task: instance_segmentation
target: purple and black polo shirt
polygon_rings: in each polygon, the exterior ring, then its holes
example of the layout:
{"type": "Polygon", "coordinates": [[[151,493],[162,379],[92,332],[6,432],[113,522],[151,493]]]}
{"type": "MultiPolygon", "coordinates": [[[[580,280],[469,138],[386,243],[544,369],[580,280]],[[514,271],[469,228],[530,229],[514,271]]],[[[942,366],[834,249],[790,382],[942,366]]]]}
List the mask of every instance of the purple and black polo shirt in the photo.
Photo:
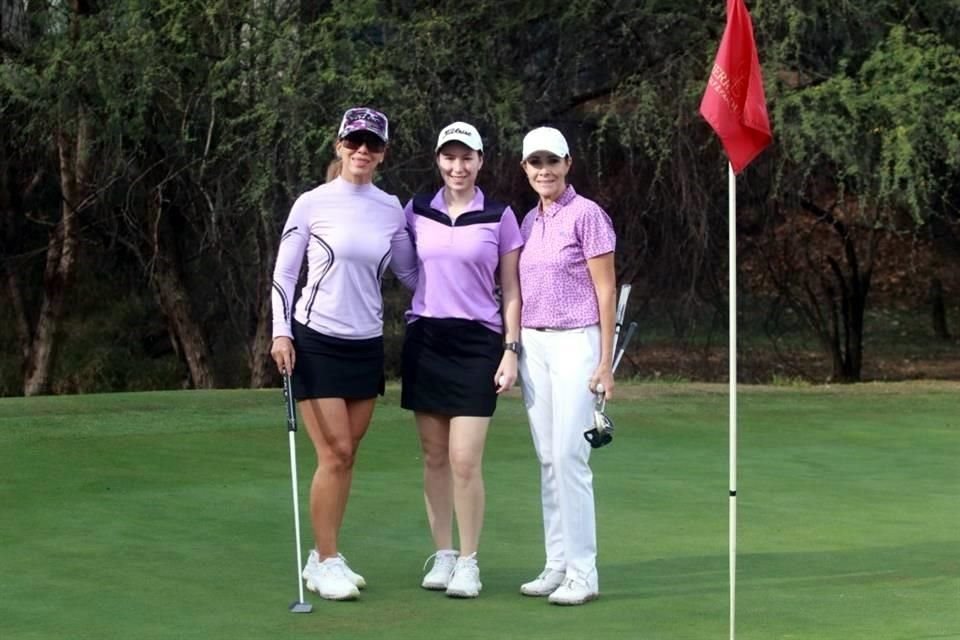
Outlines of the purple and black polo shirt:
{"type": "Polygon", "coordinates": [[[523,242],[515,215],[509,206],[486,199],[477,187],[474,197],[467,209],[453,220],[450,216],[441,190],[431,197],[427,194],[414,196],[405,208],[407,227],[416,248],[418,275],[417,285],[407,317],[408,323],[421,318],[457,318],[477,321],[494,331],[502,334],[503,325],[499,303],[495,296],[495,274],[502,256],[521,247],[523,242]]]}

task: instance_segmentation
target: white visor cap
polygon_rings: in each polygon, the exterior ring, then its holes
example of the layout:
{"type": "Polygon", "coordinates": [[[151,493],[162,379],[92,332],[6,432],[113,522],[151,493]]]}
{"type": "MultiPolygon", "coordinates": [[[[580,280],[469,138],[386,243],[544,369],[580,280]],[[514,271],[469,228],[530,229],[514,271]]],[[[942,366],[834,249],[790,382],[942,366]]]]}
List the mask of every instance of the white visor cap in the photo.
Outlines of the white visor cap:
{"type": "Polygon", "coordinates": [[[459,142],[478,152],[483,152],[483,144],[480,134],[474,126],[468,123],[457,121],[443,128],[439,134],[435,151],[439,151],[441,147],[449,142],[459,142]]]}
{"type": "Polygon", "coordinates": [[[561,158],[569,156],[569,148],[566,139],[560,131],[551,127],[540,127],[529,132],[524,138],[522,148],[522,157],[524,161],[531,155],[538,151],[545,151],[553,154],[561,158]]]}

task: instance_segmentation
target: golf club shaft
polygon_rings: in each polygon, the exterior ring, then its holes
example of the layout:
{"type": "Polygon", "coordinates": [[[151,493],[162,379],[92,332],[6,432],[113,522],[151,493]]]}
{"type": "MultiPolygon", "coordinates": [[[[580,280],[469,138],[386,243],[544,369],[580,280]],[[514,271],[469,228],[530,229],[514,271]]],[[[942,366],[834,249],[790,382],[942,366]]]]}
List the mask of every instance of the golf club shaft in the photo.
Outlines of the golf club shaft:
{"type": "Polygon", "coordinates": [[[300,575],[302,564],[298,492],[297,471],[294,430],[289,430],[288,435],[290,454],[290,458],[292,485],[293,506],[296,554],[296,578],[298,586],[298,602],[304,602],[303,583],[300,575]]]}
{"type": "Polygon", "coordinates": [[[625,353],[627,347],[637,328],[637,323],[632,321],[628,328],[623,341],[616,353],[613,364],[612,373],[615,373],[625,353]]]}
{"type": "Polygon", "coordinates": [[[285,398],[287,417],[289,452],[291,475],[292,495],[296,552],[296,576],[298,588],[298,603],[304,602],[303,583],[301,579],[302,555],[301,546],[297,470],[295,440],[295,434],[297,429],[295,408],[291,385],[290,375],[284,370],[283,375],[283,390],[285,398]]]}

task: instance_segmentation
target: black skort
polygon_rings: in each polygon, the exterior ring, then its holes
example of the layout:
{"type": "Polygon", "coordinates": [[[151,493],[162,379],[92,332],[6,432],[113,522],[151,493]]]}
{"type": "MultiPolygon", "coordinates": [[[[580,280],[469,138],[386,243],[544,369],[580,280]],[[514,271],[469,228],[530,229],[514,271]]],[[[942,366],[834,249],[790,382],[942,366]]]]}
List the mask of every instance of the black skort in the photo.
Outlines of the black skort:
{"type": "Polygon", "coordinates": [[[384,372],[384,342],[382,336],[366,339],[346,339],[329,336],[316,331],[294,320],[292,328],[295,357],[292,379],[293,394],[296,400],[323,398],[368,399],[384,394],[385,385],[384,372]]]}
{"type": "Polygon", "coordinates": [[[407,325],[402,354],[402,382],[401,405],[405,409],[454,417],[458,416],[489,417],[493,415],[497,399],[494,377],[503,355],[503,336],[476,321],[451,318],[420,318],[407,325]]]}

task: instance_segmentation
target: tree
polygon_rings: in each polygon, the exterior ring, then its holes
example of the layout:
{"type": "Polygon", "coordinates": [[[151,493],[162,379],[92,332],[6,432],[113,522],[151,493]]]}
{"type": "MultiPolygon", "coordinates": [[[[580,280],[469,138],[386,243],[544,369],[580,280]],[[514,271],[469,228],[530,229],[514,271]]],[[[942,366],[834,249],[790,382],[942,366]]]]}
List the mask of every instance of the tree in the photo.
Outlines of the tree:
{"type": "MultiPolygon", "coordinates": [[[[55,150],[59,192],[59,216],[50,228],[47,242],[45,267],[43,274],[43,293],[38,312],[30,324],[25,310],[16,312],[21,331],[25,357],[24,395],[47,393],[50,389],[50,373],[58,348],[62,319],[76,272],[80,237],[81,216],[91,207],[97,196],[93,181],[91,156],[95,143],[90,105],[81,91],[72,91],[77,85],[70,82],[77,79],[83,48],[87,38],[83,24],[96,10],[91,4],[74,0],[67,5],[67,23],[58,45],[51,48],[59,62],[43,70],[48,76],[44,77],[28,65],[16,64],[23,54],[19,51],[11,56],[10,69],[4,76],[5,86],[13,94],[5,108],[17,105],[26,112],[20,134],[42,132],[42,139],[55,150]],[[46,82],[64,80],[68,89],[58,94],[46,82]],[[28,104],[37,97],[37,105],[28,104]]],[[[24,298],[17,275],[8,275],[7,281],[11,299],[17,307],[24,298]]],[[[23,154],[16,149],[8,159],[14,166],[22,156],[31,154],[30,148],[23,154]]],[[[8,206],[6,215],[11,225],[19,223],[11,218],[19,214],[8,206]]]]}
{"type": "MultiPolygon", "coordinates": [[[[723,3],[615,0],[478,2],[371,0],[348,3],[299,0],[119,0],[107,3],[0,0],[0,112],[5,134],[0,155],[0,269],[4,283],[0,313],[21,338],[0,343],[0,358],[37,360],[50,388],[57,390],[57,326],[84,321],[71,315],[70,302],[116,291],[102,306],[136,304],[140,321],[150,317],[149,341],[175,345],[162,351],[164,379],[138,385],[261,386],[276,382],[269,354],[271,321],[269,291],[280,228],[296,196],[322,181],[340,115],[349,106],[368,103],[389,113],[392,143],[378,183],[401,198],[438,186],[432,146],[440,126],[464,118],[481,128],[487,150],[480,186],[524,215],[535,200],[517,165],[521,137],[531,126],[558,125],[573,143],[573,185],[608,209],[618,233],[618,278],[634,284],[633,314],[648,310],[671,317],[677,337],[701,335],[699,322],[718,329],[726,314],[724,182],[722,152],[696,110],[723,21],[723,3]]],[[[883,261],[883,234],[912,232],[918,226],[941,238],[957,218],[955,147],[928,148],[931,126],[949,134],[955,130],[950,55],[960,44],[960,22],[954,0],[934,0],[909,8],[893,0],[825,4],[811,0],[758,0],[751,5],[768,82],[777,143],[742,179],[740,232],[775,257],[784,296],[808,305],[841,378],[857,376],[862,317],[876,260],[883,261]],[[911,90],[920,92],[919,104],[894,101],[911,90]],[[888,25],[903,25],[899,42],[888,25]]],[[[402,301],[387,282],[388,344],[400,342],[402,301]]],[[[116,313],[116,333],[141,343],[147,331],[116,313]]]]}
{"type": "Polygon", "coordinates": [[[780,91],[774,109],[780,148],[779,193],[782,200],[800,205],[787,210],[796,215],[805,214],[810,221],[792,250],[779,243],[768,244],[780,257],[769,261],[771,275],[779,291],[816,333],[833,362],[833,379],[840,381],[860,380],[863,357],[864,314],[883,234],[913,232],[933,215],[957,212],[947,196],[960,170],[960,53],[933,33],[913,33],[895,26],[858,68],[841,67],[839,72],[822,82],[780,91]]]}

